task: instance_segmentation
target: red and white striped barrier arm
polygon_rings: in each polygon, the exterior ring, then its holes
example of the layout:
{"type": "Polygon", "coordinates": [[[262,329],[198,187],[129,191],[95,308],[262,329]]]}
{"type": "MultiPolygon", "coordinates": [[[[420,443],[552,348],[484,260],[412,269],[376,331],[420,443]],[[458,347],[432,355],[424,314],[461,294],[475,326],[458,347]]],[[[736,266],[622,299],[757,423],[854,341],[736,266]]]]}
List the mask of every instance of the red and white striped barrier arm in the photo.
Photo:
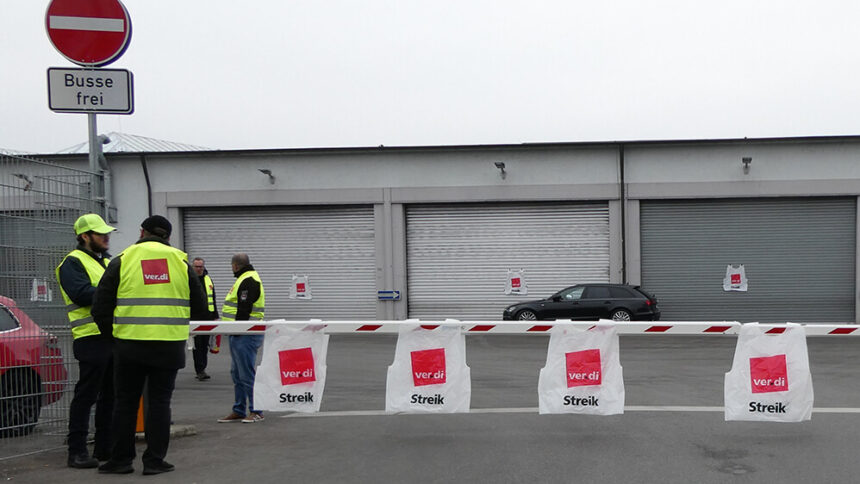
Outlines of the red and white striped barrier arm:
{"type": "MultiPolygon", "coordinates": [[[[405,323],[418,324],[428,329],[432,329],[442,324],[460,324],[464,334],[547,334],[555,325],[571,326],[588,329],[599,322],[565,321],[530,322],[514,321],[459,321],[455,320],[433,321],[410,320],[406,321],[338,321],[306,320],[297,321],[279,320],[267,321],[192,321],[190,325],[191,335],[214,334],[261,334],[271,325],[286,325],[295,327],[316,326],[323,326],[328,334],[360,334],[364,333],[387,334],[397,334],[401,325],[405,323]]],[[[740,331],[741,323],[733,321],[713,322],[616,322],[617,334],[632,335],[639,334],[706,335],[735,335],[740,331]]],[[[826,324],[808,323],[803,325],[808,336],[860,336],[860,326],[852,324],[826,324]]],[[[761,325],[769,328],[767,333],[776,334],[786,331],[786,324],[761,325]]]]}

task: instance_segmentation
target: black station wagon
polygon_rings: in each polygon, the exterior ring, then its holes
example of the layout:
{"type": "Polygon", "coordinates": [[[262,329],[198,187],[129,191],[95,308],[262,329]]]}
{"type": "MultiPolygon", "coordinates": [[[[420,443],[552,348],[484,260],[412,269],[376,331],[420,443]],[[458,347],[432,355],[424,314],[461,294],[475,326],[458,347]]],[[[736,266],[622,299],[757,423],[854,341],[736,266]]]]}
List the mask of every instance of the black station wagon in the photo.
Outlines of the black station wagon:
{"type": "Polygon", "coordinates": [[[660,312],[657,299],[637,286],[622,284],[581,284],[566,288],[545,299],[515,304],[505,308],[502,320],[553,320],[558,319],[587,320],[610,319],[618,321],[645,320],[659,320],[660,312]]]}

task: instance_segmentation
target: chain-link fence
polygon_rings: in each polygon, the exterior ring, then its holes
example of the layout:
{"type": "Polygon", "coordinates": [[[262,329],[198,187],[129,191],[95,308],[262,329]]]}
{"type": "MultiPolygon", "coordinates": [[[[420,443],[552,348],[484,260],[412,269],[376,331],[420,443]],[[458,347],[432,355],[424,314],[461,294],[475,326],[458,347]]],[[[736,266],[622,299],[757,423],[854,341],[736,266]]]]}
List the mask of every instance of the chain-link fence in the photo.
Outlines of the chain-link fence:
{"type": "Polygon", "coordinates": [[[81,214],[100,211],[100,204],[95,195],[99,180],[94,173],[28,157],[0,154],[0,460],[63,446],[67,432],[68,410],[78,370],[72,351],[72,340],[63,300],[56,281],[55,269],[66,254],[76,246],[73,224],[81,214]]]}

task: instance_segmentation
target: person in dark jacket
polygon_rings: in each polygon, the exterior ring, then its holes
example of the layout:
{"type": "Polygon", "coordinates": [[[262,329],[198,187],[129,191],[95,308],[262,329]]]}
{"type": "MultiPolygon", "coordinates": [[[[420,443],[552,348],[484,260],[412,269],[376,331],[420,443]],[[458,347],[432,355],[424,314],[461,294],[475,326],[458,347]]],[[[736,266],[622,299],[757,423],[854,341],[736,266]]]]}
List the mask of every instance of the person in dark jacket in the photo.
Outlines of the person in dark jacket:
{"type": "MultiPolygon", "coordinates": [[[[230,335],[229,340],[231,359],[231,376],[233,380],[235,400],[231,413],[219,419],[220,423],[240,422],[247,423],[255,423],[264,420],[262,412],[254,408],[253,397],[253,390],[255,379],[257,353],[264,339],[264,335],[230,335]]],[[[234,321],[263,320],[265,307],[265,292],[259,275],[251,264],[247,254],[239,253],[232,256],[231,265],[236,281],[228,294],[222,307],[222,321],[234,321]]]]}
{"type": "Polygon", "coordinates": [[[172,471],[175,467],[164,460],[169,444],[171,412],[170,404],[178,369],[185,367],[185,348],[189,333],[189,321],[205,318],[208,313],[205,294],[184,252],[170,246],[168,241],[173,227],[164,216],[154,215],[144,220],[141,226],[140,240],[125,250],[109,264],[97,288],[92,308],[92,315],[101,332],[114,336],[114,355],[116,404],[112,421],[114,437],[110,460],[98,468],[100,473],[124,474],[133,472],[132,463],[135,457],[135,430],[138,405],[146,383],[148,398],[144,418],[147,447],[142,457],[145,475],[172,471]]]}
{"type": "Polygon", "coordinates": [[[111,340],[109,335],[102,334],[92,319],[91,308],[96,287],[109,261],[109,234],[116,229],[108,225],[98,214],[85,214],[77,219],[74,226],[78,244],[76,249],[69,253],[55,270],[61,293],[67,306],[73,339],[73,353],[79,364],[79,377],[69,409],[68,456],[68,466],[75,468],[97,468],[99,461],[107,461],[110,455],[111,435],[110,427],[114,402],[111,340]],[[95,403],[96,408],[95,417],[95,444],[92,458],[88,453],[87,444],[91,409],[95,403]]]}
{"type": "MultiPolygon", "coordinates": [[[[220,335],[195,335],[193,339],[193,348],[192,353],[196,378],[201,381],[209,380],[210,376],[205,372],[208,362],[208,354],[211,348],[217,354],[216,348],[220,347],[220,335]]],[[[192,260],[192,266],[203,288],[206,293],[208,306],[208,316],[203,320],[217,320],[219,316],[216,304],[216,297],[214,285],[205,266],[205,262],[203,258],[197,257],[192,260]]]]}

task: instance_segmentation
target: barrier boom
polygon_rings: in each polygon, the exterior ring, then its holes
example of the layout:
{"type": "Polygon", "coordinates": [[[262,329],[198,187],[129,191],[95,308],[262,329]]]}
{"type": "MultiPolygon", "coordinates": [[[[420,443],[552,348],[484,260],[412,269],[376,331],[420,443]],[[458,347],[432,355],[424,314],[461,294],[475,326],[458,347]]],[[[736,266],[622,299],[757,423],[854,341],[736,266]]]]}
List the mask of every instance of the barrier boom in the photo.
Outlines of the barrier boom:
{"type": "MultiPolygon", "coordinates": [[[[432,329],[442,324],[459,324],[465,334],[548,334],[554,326],[570,326],[585,329],[593,327],[599,321],[569,321],[565,320],[524,322],[520,321],[475,321],[441,320],[370,321],[298,320],[279,320],[262,321],[190,321],[190,331],[192,335],[216,334],[240,335],[249,334],[262,334],[268,326],[283,325],[295,327],[314,326],[323,326],[328,334],[359,334],[363,333],[386,334],[397,334],[402,324],[419,324],[428,329],[432,329]]],[[[675,335],[735,335],[739,333],[742,324],[735,321],[707,322],[637,322],[616,322],[617,333],[621,335],[645,335],[652,334],[675,335]]],[[[805,328],[807,336],[860,336],[860,326],[852,324],[825,324],[807,323],[801,325],[805,328]]],[[[770,334],[779,334],[786,330],[787,324],[764,324],[770,334]]]]}

